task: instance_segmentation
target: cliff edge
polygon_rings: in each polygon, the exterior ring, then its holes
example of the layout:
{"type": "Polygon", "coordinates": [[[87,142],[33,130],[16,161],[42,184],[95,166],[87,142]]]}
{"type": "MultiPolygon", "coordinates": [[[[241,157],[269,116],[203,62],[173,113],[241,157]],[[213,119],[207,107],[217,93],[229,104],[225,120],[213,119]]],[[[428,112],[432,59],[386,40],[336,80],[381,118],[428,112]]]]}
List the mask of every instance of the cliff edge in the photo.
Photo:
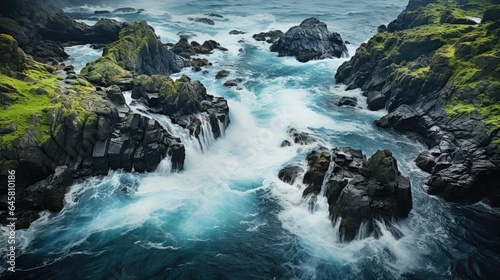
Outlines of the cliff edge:
{"type": "Polygon", "coordinates": [[[360,46],[351,60],[340,66],[335,76],[337,82],[346,84],[348,89],[361,88],[368,97],[368,107],[373,110],[385,108],[390,113],[374,123],[381,127],[419,134],[430,149],[421,153],[416,161],[418,166],[431,174],[428,192],[441,197],[448,201],[463,203],[474,203],[484,199],[492,206],[500,207],[500,136],[500,0],[478,1],[411,0],[406,9],[387,27],[360,46]]]}

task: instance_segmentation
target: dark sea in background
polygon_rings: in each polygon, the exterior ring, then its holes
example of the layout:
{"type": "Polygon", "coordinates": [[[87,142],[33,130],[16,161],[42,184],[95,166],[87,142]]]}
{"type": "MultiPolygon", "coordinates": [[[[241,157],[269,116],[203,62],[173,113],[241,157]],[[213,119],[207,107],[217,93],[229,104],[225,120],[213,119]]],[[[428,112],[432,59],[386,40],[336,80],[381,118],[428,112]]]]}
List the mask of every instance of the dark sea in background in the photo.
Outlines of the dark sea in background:
{"type": "MultiPolygon", "coordinates": [[[[177,78],[184,74],[202,81],[210,94],[224,97],[229,100],[231,123],[223,138],[215,141],[208,136],[200,142],[162,116],[151,115],[186,143],[186,164],[183,173],[171,173],[167,158],[154,173],[132,174],[112,172],[106,177],[91,178],[73,186],[66,196],[66,205],[61,213],[45,213],[28,230],[18,231],[18,254],[15,279],[411,279],[500,279],[500,213],[482,204],[463,206],[446,203],[425,193],[427,175],[418,169],[413,161],[425,147],[413,139],[391,131],[378,129],[372,123],[387,112],[372,112],[362,108],[339,108],[333,104],[342,96],[357,96],[362,107],[366,107],[360,90],[346,91],[344,86],[335,84],[334,74],[339,65],[348,58],[299,63],[293,57],[279,58],[269,51],[269,45],[252,39],[253,34],[274,29],[285,31],[312,15],[327,23],[329,30],[339,32],[349,43],[350,55],[376,32],[376,27],[394,20],[407,4],[406,0],[386,1],[377,0],[365,1],[302,1],[222,0],[202,1],[185,0],[181,1],[136,1],[120,6],[67,8],[67,12],[81,21],[93,25],[93,11],[128,6],[147,9],[141,14],[111,14],[112,18],[125,21],[146,20],[166,44],[178,42],[178,32],[190,32],[199,43],[212,38],[230,50],[206,56],[214,65],[206,68],[210,73],[194,72],[188,68],[172,77],[177,78]],[[371,237],[346,244],[340,241],[329,218],[326,198],[319,198],[314,213],[302,199],[303,186],[283,184],[276,176],[280,168],[291,162],[302,162],[309,150],[319,145],[280,147],[290,126],[320,138],[320,144],[328,147],[349,146],[362,149],[368,157],[378,149],[391,149],[398,160],[400,171],[412,181],[414,206],[408,218],[397,225],[405,236],[397,241],[389,232],[378,239],[371,237]],[[231,71],[230,78],[244,78],[240,89],[224,87],[214,74],[223,69],[231,71]],[[188,18],[205,17],[207,13],[217,13],[225,18],[210,17],[216,23],[212,26],[187,20],[188,18]],[[248,32],[242,35],[228,35],[234,29],[248,32]]],[[[102,52],[85,45],[66,49],[71,55],[69,60],[79,71],[86,63],[99,57],[102,52]]],[[[3,276],[7,278],[5,263],[2,263],[3,276]]]]}

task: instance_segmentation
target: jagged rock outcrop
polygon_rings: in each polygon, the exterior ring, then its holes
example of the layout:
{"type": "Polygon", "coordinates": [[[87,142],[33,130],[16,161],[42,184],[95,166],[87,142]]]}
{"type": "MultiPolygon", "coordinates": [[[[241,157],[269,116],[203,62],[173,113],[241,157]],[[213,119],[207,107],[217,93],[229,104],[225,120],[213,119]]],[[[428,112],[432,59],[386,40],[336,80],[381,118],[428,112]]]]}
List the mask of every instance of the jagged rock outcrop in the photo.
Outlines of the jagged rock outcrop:
{"type": "Polygon", "coordinates": [[[154,29],[144,21],[134,23],[120,31],[119,40],[116,41],[106,46],[103,51],[103,56],[97,60],[88,64],[82,69],[81,74],[86,77],[89,81],[97,85],[108,86],[114,84],[118,84],[124,89],[131,89],[132,84],[131,73],[151,75],[155,74],[166,75],[178,72],[184,67],[191,66],[189,61],[175,54],[164,45],[155,34],[154,29]]]}
{"type": "Polygon", "coordinates": [[[134,88],[132,92],[132,98],[141,100],[149,107],[150,111],[166,115],[170,117],[173,122],[189,129],[192,135],[198,137],[201,131],[202,118],[206,118],[210,123],[214,137],[218,138],[227,127],[230,121],[229,116],[229,108],[225,99],[221,97],[217,97],[207,94],[206,88],[198,81],[193,81],[185,75],[175,81],[166,76],[155,75],[151,76],[142,75],[135,77],[134,84],[134,88]]]}
{"type": "Polygon", "coordinates": [[[264,41],[268,43],[273,43],[280,39],[280,38],[284,36],[284,33],[280,30],[272,30],[272,31],[257,33],[259,34],[254,34],[252,37],[257,41],[264,41]]]}
{"type": "Polygon", "coordinates": [[[223,51],[227,51],[227,49],[223,47],[217,42],[213,40],[208,40],[204,42],[201,46],[198,42],[194,41],[193,40],[190,44],[187,38],[180,38],[179,42],[176,43],[171,49],[171,51],[185,58],[189,58],[194,55],[199,54],[208,54],[212,53],[215,49],[223,51]]]}
{"type": "Polygon", "coordinates": [[[31,55],[37,60],[44,62],[51,61],[56,62],[60,62],[68,57],[63,48],[65,45],[88,44],[108,44],[118,39],[119,31],[128,24],[119,22],[115,20],[107,19],[100,20],[93,26],[89,26],[83,23],[79,23],[63,13],[59,8],[37,0],[6,0],[2,2],[2,10],[0,14],[0,33],[4,33],[12,35],[18,42],[19,46],[26,52],[31,55]]]}
{"type": "MultiPolygon", "coordinates": [[[[412,207],[412,199],[411,188],[409,180],[401,175],[398,169],[396,160],[389,150],[378,150],[368,161],[360,150],[345,147],[331,149],[319,148],[312,151],[307,155],[308,169],[303,177],[303,183],[306,187],[303,193],[303,197],[310,200],[311,205],[315,203],[315,197],[323,192],[327,199],[332,220],[341,219],[339,230],[343,240],[349,241],[358,236],[362,238],[367,236],[360,236],[359,231],[362,227],[362,234],[378,236],[381,230],[377,227],[375,220],[385,221],[386,225],[398,239],[403,234],[390,224],[397,219],[407,217],[412,207]]],[[[291,165],[282,169],[279,173],[279,177],[282,181],[293,184],[303,170],[298,166],[291,165]]]]}
{"type": "MultiPolygon", "coordinates": [[[[95,84],[104,86],[117,85],[123,90],[132,90],[132,98],[139,99],[147,105],[152,112],[166,115],[170,117],[174,123],[190,129],[192,134],[198,137],[201,130],[201,126],[205,118],[210,124],[214,137],[220,137],[230,122],[229,117],[229,110],[226,99],[207,94],[205,87],[198,81],[191,81],[189,77],[184,76],[174,81],[166,75],[179,71],[183,67],[190,66],[192,62],[174,53],[161,43],[151,27],[145,22],[137,22],[121,31],[119,40],[109,45],[104,49],[103,56],[94,62],[89,63],[80,73],[90,81],[95,84]]],[[[209,52],[216,48],[221,48],[217,42],[210,40],[199,46],[189,46],[197,52],[209,52]]],[[[180,45],[187,45],[187,39],[180,39],[178,48],[172,47],[181,53],[186,49],[180,45]]]]}
{"type": "Polygon", "coordinates": [[[295,26],[291,28],[281,37],[271,45],[270,50],[273,52],[278,52],[279,56],[295,56],[298,61],[302,62],[306,62],[310,60],[315,60],[335,57],[339,58],[348,55],[347,48],[339,33],[329,31],[325,23],[322,22],[315,18],[310,18],[303,21],[299,26],[295,26]]]}
{"type": "Polygon", "coordinates": [[[493,17],[490,22],[489,12],[499,8],[486,2],[473,6],[467,6],[467,12],[461,4],[451,4],[438,0],[411,1],[405,11],[388,26],[388,32],[374,35],[366,44],[362,44],[350,61],[343,64],[337,71],[336,80],[347,85],[349,89],[360,87],[368,97],[368,108],[375,110],[386,107],[390,113],[376,122],[377,126],[418,133],[431,150],[421,154],[417,160],[418,166],[430,173],[429,193],[440,196],[449,201],[472,204],[485,198],[492,206],[500,206],[500,178],[495,174],[500,174],[500,111],[498,107],[500,92],[500,75],[498,71],[500,64],[500,22],[493,17]],[[450,19],[450,12],[454,15],[480,13],[485,10],[482,24],[473,27],[470,22],[456,18],[450,19]],[[446,9],[435,9],[447,4],[446,9]]]}
{"type": "MultiPolygon", "coordinates": [[[[154,171],[162,159],[169,156],[174,170],[182,170],[185,156],[183,144],[156,121],[132,112],[117,95],[121,94],[119,87],[112,87],[106,91],[92,86],[81,77],[75,78],[83,82],[63,87],[62,78],[54,73],[55,67],[36,62],[19,48],[15,40],[10,35],[0,35],[0,66],[0,88],[5,88],[0,99],[3,110],[0,122],[0,176],[1,188],[7,188],[7,170],[16,170],[16,181],[17,193],[23,206],[18,210],[27,211],[20,221],[24,227],[37,216],[30,211],[47,209],[56,211],[62,208],[61,204],[65,189],[70,182],[69,177],[76,178],[91,175],[105,175],[111,169],[120,169],[139,172],[154,171]],[[59,169],[65,165],[64,172],[59,169]]],[[[66,67],[69,73],[72,67],[66,67]]]]}
{"type": "Polygon", "coordinates": [[[336,103],[337,106],[347,106],[356,107],[357,105],[358,99],[356,97],[352,97],[344,96],[337,102],[336,103]]]}
{"type": "Polygon", "coordinates": [[[284,140],[281,145],[281,147],[291,146],[293,142],[293,144],[303,145],[307,145],[313,143],[317,141],[317,139],[306,132],[300,132],[296,129],[292,127],[291,127],[287,130],[288,138],[289,139],[284,140]]]}

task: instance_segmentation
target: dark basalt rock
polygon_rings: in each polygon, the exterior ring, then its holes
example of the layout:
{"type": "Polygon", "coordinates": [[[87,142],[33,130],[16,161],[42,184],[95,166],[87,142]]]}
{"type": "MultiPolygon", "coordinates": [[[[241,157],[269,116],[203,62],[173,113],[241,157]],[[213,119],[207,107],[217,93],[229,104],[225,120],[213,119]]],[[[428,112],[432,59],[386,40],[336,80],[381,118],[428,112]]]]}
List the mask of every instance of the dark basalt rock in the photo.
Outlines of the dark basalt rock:
{"type": "Polygon", "coordinates": [[[304,170],[302,167],[293,165],[288,165],[283,168],[279,171],[278,178],[285,183],[294,184],[297,178],[300,174],[304,172],[304,170]]]}
{"type": "Polygon", "coordinates": [[[484,14],[481,23],[483,23],[495,21],[499,21],[500,19],[500,8],[496,7],[488,9],[484,12],[484,14]]]}
{"type": "MultiPolygon", "coordinates": [[[[303,193],[303,197],[315,196],[319,194],[324,186],[332,220],[341,219],[339,231],[344,240],[349,241],[355,238],[361,225],[365,224],[369,234],[379,235],[380,231],[374,220],[378,219],[385,221],[387,225],[398,238],[402,235],[397,229],[391,226],[391,222],[400,218],[407,217],[412,205],[411,187],[407,178],[401,176],[397,166],[397,161],[388,150],[379,150],[367,161],[361,151],[350,148],[335,148],[330,151],[324,148],[320,148],[309,153],[306,158],[309,167],[304,176],[303,183],[307,186],[303,193]]],[[[287,170],[283,169],[279,174],[286,174],[290,166],[287,170]]]]}
{"type": "Polygon", "coordinates": [[[217,41],[211,40],[206,41],[201,45],[195,41],[189,43],[187,38],[183,37],[171,48],[171,51],[183,57],[188,58],[196,54],[210,54],[216,49],[223,51],[227,51],[227,49],[221,46],[217,41]]]}
{"type": "Polygon", "coordinates": [[[256,34],[255,33],[252,37],[257,41],[264,41],[268,43],[273,43],[275,42],[283,36],[284,36],[284,33],[282,31],[278,30],[275,30],[267,32],[263,32],[256,34]]]}
{"type": "Polygon", "coordinates": [[[200,81],[193,81],[185,75],[175,81],[166,76],[155,75],[151,76],[141,75],[135,78],[134,87],[132,91],[132,98],[139,99],[147,105],[152,112],[166,115],[170,117],[172,122],[189,129],[192,135],[198,137],[200,130],[201,121],[208,121],[210,123],[214,137],[217,138],[223,135],[221,129],[226,129],[230,122],[229,115],[229,108],[225,99],[221,97],[217,97],[207,94],[206,89],[200,81]]]}
{"type": "Polygon", "coordinates": [[[384,109],[387,101],[388,97],[383,94],[382,92],[376,91],[369,91],[367,95],[367,101],[368,109],[374,111],[382,109],[384,109]]]}
{"type": "Polygon", "coordinates": [[[273,52],[278,52],[279,56],[295,56],[299,62],[306,62],[310,60],[315,60],[335,57],[339,58],[348,55],[346,47],[339,33],[330,33],[327,28],[326,24],[315,18],[310,18],[305,20],[298,26],[293,27],[288,30],[285,35],[271,45],[270,50],[273,52]]]}
{"type": "Polygon", "coordinates": [[[390,24],[386,33],[377,34],[359,49],[352,59],[340,66],[335,77],[337,81],[346,84],[348,89],[361,88],[367,96],[368,108],[372,110],[387,108],[389,114],[376,121],[374,125],[418,134],[430,150],[420,154],[416,161],[417,166],[430,173],[428,192],[439,196],[449,201],[463,203],[475,203],[482,200],[498,205],[500,191],[500,179],[491,174],[499,173],[500,165],[499,132],[495,125],[491,125],[491,119],[498,114],[488,105],[498,102],[499,85],[495,82],[500,77],[495,69],[500,65],[495,43],[499,30],[497,7],[486,3],[475,4],[476,6],[455,6],[455,9],[485,10],[482,23],[474,27],[455,27],[450,24],[476,24],[474,22],[453,16],[452,9],[435,9],[426,5],[434,1],[423,1],[411,0],[406,10],[390,24]],[[448,24],[445,31],[437,38],[431,35],[435,29],[448,24]],[[460,112],[460,105],[471,107],[469,112],[460,112]],[[454,54],[451,58],[445,51],[453,49],[454,54]],[[466,78],[462,73],[475,73],[472,77],[466,78]],[[455,65],[467,65],[466,69],[460,69],[455,65]],[[428,25],[424,28],[413,28],[428,25]]]}
{"type": "Polygon", "coordinates": [[[135,8],[127,7],[123,7],[125,8],[118,8],[114,10],[113,9],[113,13],[135,13],[137,12],[135,8]]]}
{"type": "Polygon", "coordinates": [[[106,92],[107,96],[108,99],[115,103],[119,105],[125,105],[125,99],[120,88],[116,85],[114,85],[109,88],[108,88],[106,92]]]}
{"type": "Polygon", "coordinates": [[[305,132],[300,132],[298,131],[294,128],[289,128],[287,132],[289,139],[290,140],[285,140],[283,141],[281,147],[290,146],[294,143],[300,145],[307,145],[313,143],[317,141],[317,139],[305,132]]]}
{"type": "Polygon", "coordinates": [[[226,70],[223,70],[219,71],[216,75],[216,79],[221,79],[226,77],[229,76],[230,72],[226,70]]]}
{"type": "Polygon", "coordinates": [[[358,101],[356,97],[348,97],[344,96],[335,104],[338,106],[347,106],[356,107],[357,105],[357,101],[358,101]]]}
{"type": "Polygon", "coordinates": [[[95,12],[94,10],[94,14],[98,15],[99,14],[108,14],[112,12],[108,10],[96,10],[95,12]]]}
{"type": "Polygon", "coordinates": [[[205,14],[208,16],[220,18],[224,18],[225,17],[221,15],[216,13],[208,13],[210,14],[205,14]]]}
{"type": "Polygon", "coordinates": [[[381,25],[377,27],[377,33],[383,33],[387,31],[387,26],[385,25],[381,25]]]}
{"type": "Polygon", "coordinates": [[[49,210],[58,212],[62,210],[64,203],[65,189],[73,184],[72,171],[66,166],[60,166],[55,169],[54,174],[43,180],[36,183],[35,184],[21,190],[20,196],[19,207],[28,210],[35,210],[39,211],[48,209],[49,210]]]}
{"type": "Polygon", "coordinates": [[[232,30],[228,33],[231,35],[239,35],[246,34],[246,32],[237,30],[232,30]]]}
{"type": "Polygon", "coordinates": [[[232,79],[225,82],[224,83],[223,85],[227,87],[235,87],[239,86],[239,84],[244,80],[240,78],[235,78],[237,79],[232,79]]]}
{"type": "Polygon", "coordinates": [[[44,62],[61,62],[69,56],[64,52],[63,45],[96,44],[108,44],[118,39],[119,31],[127,25],[111,19],[102,19],[93,26],[89,26],[83,23],[79,23],[65,14],[59,9],[55,7],[51,8],[47,5],[41,6],[41,1],[23,0],[5,0],[2,4],[2,10],[0,20],[0,33],[4,33],[12,35],[18,42],[20,47],[27,53],[33,56],[36,60],[44,62]]]}
{"type": "Polygon", "coordinates": [[[188,20],[197,22],[202,23],[209,25],[214,25],[215,23],[212,19],[206,18],[188,18],[188,20]]]}

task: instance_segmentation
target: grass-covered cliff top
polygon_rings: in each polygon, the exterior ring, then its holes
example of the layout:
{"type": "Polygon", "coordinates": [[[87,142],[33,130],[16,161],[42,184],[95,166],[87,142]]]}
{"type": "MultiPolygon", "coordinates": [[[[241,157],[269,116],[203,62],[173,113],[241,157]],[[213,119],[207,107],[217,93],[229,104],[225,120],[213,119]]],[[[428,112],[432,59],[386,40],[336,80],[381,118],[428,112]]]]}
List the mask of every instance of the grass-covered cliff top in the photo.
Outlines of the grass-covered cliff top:
{"type": "Polygon", "coordinates": [[[17,142],[23,140],[42,145],[51,135],[55,135],[62,125],[53,118],[63,116],[75,121],[83,122],[90,117],[95,117],[93,109],[96,104],[102,104],[103,100],[87,82],[67,88],[61,84],[62,77],[54,73],[56,69],[51,66],[35,62],[19,48],[16,41],[9,35],[0,34],[0,147],[5,151],[9,150],[12,145],[17,146],[17,142]]]}
{"type": "Polygon", "coordinates": [[[425,86],[431,83],[428,78],[430,74],[437,75],[445,75],[448,79],[446,83],[442,85],[451,89],[453,95],[445,107],[445,113],[452,116],[477,113],[483,116],[484,122],[491,132],[500,128],[500,0],[472,0],[468,1],[460,0],[453,1],[441,0],[422,0],[430,4],[411,7],[401,14],[388,28],[389,32],[377,34],[365,44],[361,46],[358,52],[376,54],[381,58],[382,62],[392,69],[389,80],[421,79],[425,92],[425,86]],[[470,17],[482,18],[481,24],[477,24],[470,17]]]}

